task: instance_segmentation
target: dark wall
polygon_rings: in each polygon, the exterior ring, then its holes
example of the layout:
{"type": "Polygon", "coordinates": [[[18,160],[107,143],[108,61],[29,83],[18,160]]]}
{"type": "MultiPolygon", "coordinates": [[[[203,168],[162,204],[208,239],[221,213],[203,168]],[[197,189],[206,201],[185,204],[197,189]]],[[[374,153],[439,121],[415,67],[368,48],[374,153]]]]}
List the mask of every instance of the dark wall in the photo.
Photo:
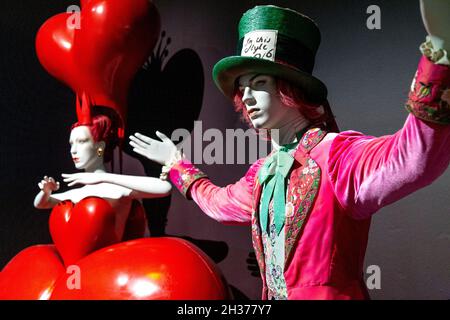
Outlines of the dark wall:
{"type": "MultiPolygon", "coordinates": [[[[182,49],[190,49],[200,58],[204,77],[201,111],[198,118],[194,109],[192,118],[203,120],[203,129],[217,128],[223,131],[228,128],[245,128],[227,100],[216,89],[211,78],[212,66],[222,57],[233,54],[236,44],[237,24],[242,13],[257,4],[274,4],[299,10],[316,20],[322,32],[322,44],[317,56],[315,74],[326,83],[329,89],[329,99],[342,130],[353,129],[372,135],[390,134],[401,128],[407,114],[403,106],[420,56],[418,48],[426,34],[421,21],[418,1],[405,0],[383,1],[318,0],[312,1],[208,1],[154,0],[161,14],[163,29],[171,39],[169,47],[169,58],[182,49]],[[366,8],[374,3],[381,7],[382,29],[371,31],[366,28],[366,8]]],[[[20,250],[30,245],[51,242],[47,224],[48,212],[34,210],[32,203],[39,179],[45,174],[59,177],[60,172],[73,172],[68,150],[69,125],[75,120],[73,93],[47,74],[40,65],[35,55],[34,38],[39,27],[50,16],[63,11],[76,1],[33,0],[0,1],[0,108],[1,112],[0,141],[0,266],[4,265],[20,250]]],[[[398,299],[403,298],[448,299],[450,295],[450,256],[447,251],[450,243],[449,200],[450,177],[448,171],[432,185],[382,210],[373,219],[366,264],[380,266],[382,273],[382,289],[370,291],[373,298],[398,299]]],[[[189,236],[198,240],[208,240],[208,244],[224,253],[219,264],[229,282],[248,298],[260,297],[260,281],[247,270],[246,259],[251,249],[250,228],[223,226],[203,215],[193,202],[187,202],[176,190],[171,198],[166,233],[172,235],[189,236]]],[[[216,184],[223,185],[237,181],[245,172],[247,165],[200,165],[216,184]]],[[[175,96],[186,81],[186,75],[180,74],[180,81],[172,77],[165,90],[175,96]]],[[[146,112],[149,119],[161,114],[164,102],[157,106],[149,105],[146,112]]],[[[177,101],[170,106],[173,110],[186,108],[182,101],[177,101]]]]}

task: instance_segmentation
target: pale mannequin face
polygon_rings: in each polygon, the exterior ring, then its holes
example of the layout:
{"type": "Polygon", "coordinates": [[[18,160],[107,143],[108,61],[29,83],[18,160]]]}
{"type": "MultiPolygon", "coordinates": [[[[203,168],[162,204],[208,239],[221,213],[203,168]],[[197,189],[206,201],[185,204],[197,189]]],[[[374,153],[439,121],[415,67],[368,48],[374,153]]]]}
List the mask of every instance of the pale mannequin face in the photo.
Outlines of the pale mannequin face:
{"type": "Polygon", "coordinates": [[[103,158],[98,156],[97,152],[99,147],[101,143],[95,143],[93,138],[90,132],[90,129],[86,126],[79,126],[72,129],[69,142],[71,146],[70,152],[76,168],[80,170],[83,169],[94,169],[98,166],[102,165],[103,161],[103,158]]]}
{"type": "Polygon", "coordinates": [[[255,129],[276,129],[280,128],[294,117],[298,116],[298,111],[283,104],[278,94],[276,86],[276,81],[274,77],[268,75],[256,74],[254,73],[241,76],[239,80],[239,90],[243,93],[242,101],[245,105],[250,119],[255,129]]]}

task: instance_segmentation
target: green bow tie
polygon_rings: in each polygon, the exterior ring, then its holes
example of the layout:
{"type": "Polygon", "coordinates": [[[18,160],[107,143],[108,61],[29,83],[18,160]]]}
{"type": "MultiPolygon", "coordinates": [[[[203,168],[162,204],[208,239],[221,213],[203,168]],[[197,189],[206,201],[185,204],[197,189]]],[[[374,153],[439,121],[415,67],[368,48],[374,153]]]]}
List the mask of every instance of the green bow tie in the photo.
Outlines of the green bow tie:
{"type": "Polygon", "coordinates": [[[294,157],[288,153],[291,150],[299,143],[296,142],[282,147],[266,160],[259,172],[259,178],[260,182],[264,187],[261,203],[260,217],[261,229],[270,232],[270,230],[267,230],[268,225],[269,205],[273,197],[274,220],[277,236],[281,231],[285,223],[286,179],[294,162],[294,157]]]}

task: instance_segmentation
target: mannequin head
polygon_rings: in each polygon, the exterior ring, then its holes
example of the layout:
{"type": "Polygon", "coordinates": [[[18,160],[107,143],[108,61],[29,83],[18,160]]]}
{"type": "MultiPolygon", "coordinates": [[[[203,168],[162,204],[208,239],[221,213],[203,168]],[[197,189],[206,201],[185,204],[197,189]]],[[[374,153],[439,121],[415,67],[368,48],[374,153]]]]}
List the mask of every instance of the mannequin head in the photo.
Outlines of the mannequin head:
{"type": "Polygon", "coordinates": [[[313,104],[308,102],[300,89],[293,86],[287,81],[268,75],[252,73],[241,76],[237,81],[234,99],[234,104],[237,111],[242,113],[244,120],[256,129],[275,129],[279,128],[294,117],[298,116],[299,113],[309,121],[311,125],[322,125],[325,123],[330,131],[337,131],[334,121],[334,117],[327,103],[322,104],[313,104]]]}
{"type": "Polygon", "coordinates": [[[97,168],[112,160],[113,152],[115,148],[118,144],[117,129],[113,124],[111,118],[103,114],[98,114],[93,117],[90,124],[83,124],[78,122],[73,125],[70,136],[71,153],[76,169],[82,169],[89,170],[93,168],[97,168]]]}

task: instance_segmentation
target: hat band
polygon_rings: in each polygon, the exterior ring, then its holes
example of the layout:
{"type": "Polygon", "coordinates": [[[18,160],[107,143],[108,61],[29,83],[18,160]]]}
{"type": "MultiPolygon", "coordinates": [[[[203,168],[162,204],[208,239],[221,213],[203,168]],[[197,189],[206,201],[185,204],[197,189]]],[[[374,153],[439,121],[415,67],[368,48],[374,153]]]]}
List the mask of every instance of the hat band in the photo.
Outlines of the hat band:
{"type": "MultiPolygon", "coordinates": [[[[275,62],[283,62],[296,68],[304,72],[311,74],[313,70],[315,61],[315,57],[311,50],[304,45],[300,42],[296,40],[281,34],[277,34],[276,48],[275,49],[274,58],[275,62]]],[[[244,37],[239,40],[237,50],[237,55],[241,56],[241,54],[245,37],[244,37]]],[[[257,55],[255,58],[259,58],[257,55]]]]}

